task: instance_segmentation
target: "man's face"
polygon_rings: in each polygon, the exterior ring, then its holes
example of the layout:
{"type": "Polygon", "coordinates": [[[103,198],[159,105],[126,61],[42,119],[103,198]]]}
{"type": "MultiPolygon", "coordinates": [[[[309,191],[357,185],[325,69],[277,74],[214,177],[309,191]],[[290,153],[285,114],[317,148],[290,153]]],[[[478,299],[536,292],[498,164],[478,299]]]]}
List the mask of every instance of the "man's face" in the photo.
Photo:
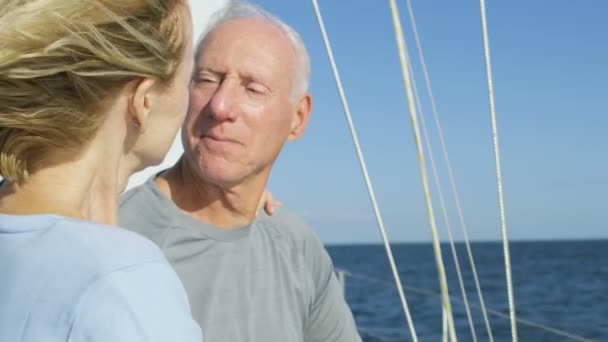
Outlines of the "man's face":
{"type": "Polygon", "coordinates": [[[285,36],[277,28],[262,20],[241,18],[223,22],[209,33],[201,45],[191,87],[189,108],[182,134],[186,158],[192,167],[205,181],[224,186],[236,185],[255,175],[268,172],[286,140],[298,138],[306,122],[299,119],[297,102],[291,95],[297,59],[294,50],[285,36]]]}

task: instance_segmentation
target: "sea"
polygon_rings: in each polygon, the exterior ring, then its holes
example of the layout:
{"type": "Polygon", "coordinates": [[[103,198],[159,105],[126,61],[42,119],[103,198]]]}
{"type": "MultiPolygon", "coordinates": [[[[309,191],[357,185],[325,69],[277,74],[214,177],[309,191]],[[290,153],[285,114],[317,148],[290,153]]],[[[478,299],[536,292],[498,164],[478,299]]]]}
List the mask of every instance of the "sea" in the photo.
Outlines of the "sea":
{"type": "MultiPolygon", "coordinates": [[[[608,240],[595,241],[518,241],[509,243],[510,249],[518,338],[521,342],[564,341],[608,341],[608,240]]],[[[344,275],[344,295],[353,313],[360,334],[365,342],[413,341],[383,245],[342,245],[327,247],[336,269],[344,275]]],[[[392,244],[392,248],[418,341],[442,341],[442,311],[437,268],[431,244],[392,244]]],[[[509,317],[508,300],[502,242],[472,242],[470,246],[483,296],[493,341],[512,341],[509,317]]],[[[458,341],[474,341],[473,333],[478,341],[490,341],[465,244],[455,243],[474,328],[470,328],[450,246],[446,244],[441,245],[458,341]]]]}

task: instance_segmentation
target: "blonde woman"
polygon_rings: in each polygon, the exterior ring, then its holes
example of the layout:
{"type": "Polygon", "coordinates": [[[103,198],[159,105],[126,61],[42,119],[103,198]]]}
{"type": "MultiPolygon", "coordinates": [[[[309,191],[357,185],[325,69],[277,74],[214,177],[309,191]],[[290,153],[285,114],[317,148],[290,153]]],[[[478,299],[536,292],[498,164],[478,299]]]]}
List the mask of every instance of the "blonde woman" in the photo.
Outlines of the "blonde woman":
{"type": "Polygon", "coordinates": [[[0,0],[0,174],[4,179],[0,192],[0,341],[30,341],[43,342],[66,341],[201,341],[201,330],[192,319],[184,288],[156,246],[144,238],[114,226],[117,221],[117,198],[124,188],[130,174],[162,159],[185,115],[192,67],[191,18],[187,0],[0,0]]]}

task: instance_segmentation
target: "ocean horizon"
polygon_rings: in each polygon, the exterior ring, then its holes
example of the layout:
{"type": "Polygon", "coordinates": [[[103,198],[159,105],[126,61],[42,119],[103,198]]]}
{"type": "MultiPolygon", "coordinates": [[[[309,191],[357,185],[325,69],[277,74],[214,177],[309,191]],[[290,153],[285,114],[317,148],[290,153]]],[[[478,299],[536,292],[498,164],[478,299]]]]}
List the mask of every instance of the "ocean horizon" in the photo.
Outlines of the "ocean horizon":
{"type": "MultiPolygon", "coordinates": [[[[510,241],[510,248],[516,313],[518,320],[518,336],[520,341],[608,341],[608,240],[579,240],[532,240],[510,241]]],[[[383,245],[375,244],[328,245],[327,248],[336,269],[344,272],[345,297],[351,308],[364,342],[389,341],[412,341],[383,245]]],[[[419,341],[441,341],[442,317],[436,264],[430,242],[391,243],[392,249],[419,341]]],[[[470,244],[494,341],[511,341],[502,241],[475,241],[470,244]]],[[[441,244],[457,335],[460,341],[473,341],[449,243],[441,244]]],[[[460,241],[456,246],[476,337],[479,342],[489,340],[465,245],[460,241]]]]}

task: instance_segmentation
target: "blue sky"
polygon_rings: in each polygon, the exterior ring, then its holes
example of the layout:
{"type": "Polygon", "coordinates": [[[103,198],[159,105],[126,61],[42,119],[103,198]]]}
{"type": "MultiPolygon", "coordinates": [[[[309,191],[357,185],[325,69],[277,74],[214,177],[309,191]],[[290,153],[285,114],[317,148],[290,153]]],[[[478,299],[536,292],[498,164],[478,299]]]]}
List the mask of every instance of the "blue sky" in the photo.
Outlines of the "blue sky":
{"type": "MultiPolygon", "coordinates": [[[[608,73],[608,1],[539,0],[535,1],[513,0],[509,1],[488,1],[487,6],[508,226],[511,239],[583,239],[608,238],[608,107],[606,100],[608,73]]],[[[401,75],[388,1],[368,0],[337,1],[320,0],[320,5],[388,233],[391,241],[408,242],[431,241],[401,75]]],[[[269,187],[288,207],[301,215],[326,243],[376,243],[380,237],[311,3],[307,0],[252,0],[283,19],[301,33],[310,54],[312,73],[313,114],[304,138],[285,147],[274,168],[269,187]]],[[[455,175],[470,239],[475,240],[497,240],[501,238],[478,0],[458,1],[412,0],[442,126],[455,175]]],[[[462,239],[431,115],[426,93],[421,91],[423,111],[428,125],[455,238],[462,239]]],[[[404,0],[398,2],[419,89],[425,89],[404,0]]],[[[192,1],[195,31],[200,33],[209,13],[225,0],[192,1]]],[[[180,154],[181,144],[177,140],[165,162],[132,178],[130,186],[137,184],[153,172],[172,164],[180,154]]],[[[435,208],[441,238],[447,237],[441,218],[438,199],[435,192],[435,208]]]]}
{"type": "MultiPolygon", "coordinates": [[[[608,3],[597,1],[518,1],[489,1],[487,6],[506,199],[507,219],[511,239],[608,238],[608,160],[607,109],[608,49],[605,44],[608,33],[608,3]]],[[[320,5],[389,236],[394,241],[430,241],[430,236],[390,15],[388,1],[320,1],[320,5]]],[[[380,238],[311,3],[307,1],[254,0],[300,32],[309,50],[312,68],[311,89],[314,101],[313,115],[304,139],[286,146],[274,169],[269,187],[290,208],[301,214],[326,243],[377,242],[380,238]]],[[[412,1],[443,129],[461,198],[470,237],[475,240],[500,240],[498,209],[478,2],[412,1]]],[[[451,197],[426,94],[421,92],[424,113],[429,128],[444,191],[447,199],[451,197]]],[[[419,89],[424,88],[404,0],[398,2],[419,89]]],[[[448,210],[456,238],[462,237],[452,201],[448,200],[448,210]]],[[[441,237],[447,236],[439,214],[439,203],[435,194],[435,205],[441,237]]]]}

